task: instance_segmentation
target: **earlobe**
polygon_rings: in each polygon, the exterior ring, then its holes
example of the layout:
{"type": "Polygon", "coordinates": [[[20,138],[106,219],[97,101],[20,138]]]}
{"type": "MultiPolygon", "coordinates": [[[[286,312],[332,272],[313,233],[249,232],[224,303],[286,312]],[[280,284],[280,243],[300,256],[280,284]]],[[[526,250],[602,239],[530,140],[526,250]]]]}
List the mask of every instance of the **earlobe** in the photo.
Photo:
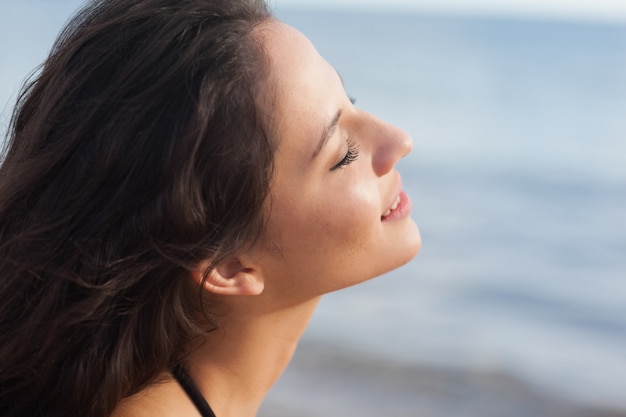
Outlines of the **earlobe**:
{"type": "Polygon", "coordinates": [[[222,295],[258,295],[262,293],[264,288],[264,282],[259,269],[244,266],[239,259],[232,259],[220,263],[207,273],[206,270],[207,264],[203,263],[197,266],[192,272],[193,279],[206,290],[212,293],[222,295]],[[203,277],[206,273],[206,278],[203,277]]]}

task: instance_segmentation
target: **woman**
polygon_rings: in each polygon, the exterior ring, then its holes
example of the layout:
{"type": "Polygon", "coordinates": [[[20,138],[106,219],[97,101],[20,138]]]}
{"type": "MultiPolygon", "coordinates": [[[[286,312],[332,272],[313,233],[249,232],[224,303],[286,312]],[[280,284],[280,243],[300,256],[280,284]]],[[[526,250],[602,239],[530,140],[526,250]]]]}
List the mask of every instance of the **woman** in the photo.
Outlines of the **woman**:
{"type": "Polygon", "coordinates": [[[409,216],[410,204],[394,166],[412,147],[407,134],[356,108],[345,93],[339,76],[302,34],[274,19],[262,0],[101,0],[85,8],[61,34],[39,77],[26,87],[18,102],[0,175],[0,403],[2,416],[254,416],[265,394],[287,365],[321,295],[364,281],[408,262],[420,248],[420,234],[409,216]]]}

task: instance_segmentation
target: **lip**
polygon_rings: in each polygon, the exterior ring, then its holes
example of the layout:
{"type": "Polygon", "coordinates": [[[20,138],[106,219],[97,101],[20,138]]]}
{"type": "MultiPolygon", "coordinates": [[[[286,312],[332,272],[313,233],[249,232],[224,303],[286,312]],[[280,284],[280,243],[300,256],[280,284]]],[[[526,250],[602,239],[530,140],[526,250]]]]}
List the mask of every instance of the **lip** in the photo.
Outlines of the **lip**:
{"type": "Polygon", "coordinates": [[[395,194],[392,203],[389,204],[388,208],[385,212],[389,210],[394,204],[398,199],[399,201],[397,207],[393,210],[391,212],[388,216],[384,217],[381,214],[381,221],[385,222],[390,221],[401,219],[407,217],[410,213],[412,208],[412,204],[410,199],[408,195],[402,189],[402,184],[400,179],[398,186],[398,190],[395,194]]]}
{"type": "Polygon", "coordinates": [[[408,195],[402,190],[399,194],[400,199],[397,208],[392,211],[387,217],[381,217],[381,221],[386,222],[401,219],[407,217],[410,213],[412,208],[412,204],[410,199],[408,195]]]}

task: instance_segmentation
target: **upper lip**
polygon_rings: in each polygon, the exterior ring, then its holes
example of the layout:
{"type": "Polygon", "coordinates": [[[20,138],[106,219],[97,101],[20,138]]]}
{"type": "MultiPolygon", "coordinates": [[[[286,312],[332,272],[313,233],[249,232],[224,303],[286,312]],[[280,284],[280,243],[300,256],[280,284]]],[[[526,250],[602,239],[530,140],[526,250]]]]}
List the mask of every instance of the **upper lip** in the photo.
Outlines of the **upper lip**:
{"type": "Polygon", "coordinates": [[[388,211],[389,211],[395,202],[402,191],[403,187],[402,186],[402,182],[401,178],[399,174],[397,174],[397,181],[394,188],[392,189],[394,190],[385,209],[381,215],[381,217],[388,211]]]}

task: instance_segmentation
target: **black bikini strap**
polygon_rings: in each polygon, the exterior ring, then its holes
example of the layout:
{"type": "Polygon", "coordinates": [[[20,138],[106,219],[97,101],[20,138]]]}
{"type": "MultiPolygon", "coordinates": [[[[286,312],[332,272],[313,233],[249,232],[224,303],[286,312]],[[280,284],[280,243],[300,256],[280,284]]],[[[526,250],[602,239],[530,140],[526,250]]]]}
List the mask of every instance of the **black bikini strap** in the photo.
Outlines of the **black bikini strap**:
{"type": "Polygon", "coordinates": [[[171,370],[174,377],[185,391],[200,413],[202,417],[216,417],[210,406],[202,395],[193,381],[185,371],[182,365],[177,365],[171,370]]]}

